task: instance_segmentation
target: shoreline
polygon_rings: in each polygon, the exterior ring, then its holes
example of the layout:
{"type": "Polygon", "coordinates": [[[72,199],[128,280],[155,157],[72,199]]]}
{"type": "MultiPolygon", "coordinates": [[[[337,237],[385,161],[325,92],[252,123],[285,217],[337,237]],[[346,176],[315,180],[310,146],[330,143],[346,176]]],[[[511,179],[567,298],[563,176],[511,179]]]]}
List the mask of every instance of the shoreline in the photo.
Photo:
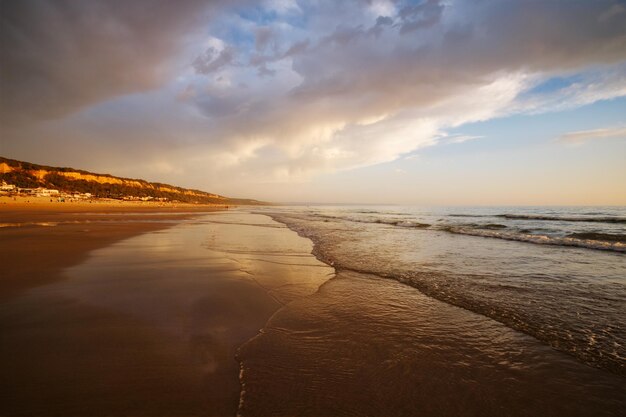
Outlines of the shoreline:
{"type": "MultiPolygon", "coordinates": [[[[365,272],[339,264],[334,277],[324,282],[315,294],[297,299],[275,313],[259,335],[243,345],[239,356],[242,363],[244,388],[239,414],[249,416],[280,415],[341,415],[348,410],[355,415],[507,415],[524,417],[544,413],[556,416],[587,416],[591,410],[598,415],[613,415],[624,406],[622,377],[606,369],[591,366],[529,334],[492,318],[430,295],[407,283],[375,272],[365,272]]],[[[267,214],[314,245],[312,253],[318,260],[334,267],[333,257],[325,253],[329,248],[341,247],[342,241],[334,240],[324,246],[310,227],[305,229],[278,214],[267,214]]]]}

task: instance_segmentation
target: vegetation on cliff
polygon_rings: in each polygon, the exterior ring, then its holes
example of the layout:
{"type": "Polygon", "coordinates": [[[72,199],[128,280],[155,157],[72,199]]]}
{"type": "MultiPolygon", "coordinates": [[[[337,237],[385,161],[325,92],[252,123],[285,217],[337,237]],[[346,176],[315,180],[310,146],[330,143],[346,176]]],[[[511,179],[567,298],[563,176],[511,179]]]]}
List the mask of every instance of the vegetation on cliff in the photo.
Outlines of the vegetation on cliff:
{"type": "Polygon", "coordinates": [[[190,203],[213,204],[263,204],[259,201],[244,199],[234,199],[198,190],[182,188],[166,184],[149,182],[141,179],[134,179],[117,177],[107,174],[98,174],[66,167],[52,167],[0,157],[0,180],[20,188],[34,188],[41,187],[54,189],[69,193],[89,193],[98,198],[114,198],[137,197],[141,198],[150,197],[190,203]]]}

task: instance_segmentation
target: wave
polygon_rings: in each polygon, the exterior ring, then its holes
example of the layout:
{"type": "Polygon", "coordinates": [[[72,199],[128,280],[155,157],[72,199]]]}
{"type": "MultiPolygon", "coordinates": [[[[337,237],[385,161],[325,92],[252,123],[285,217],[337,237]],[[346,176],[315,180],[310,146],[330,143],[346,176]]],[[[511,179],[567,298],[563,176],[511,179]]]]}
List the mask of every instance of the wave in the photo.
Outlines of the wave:
{"type": "Polygon", "coordinates": [[[579,232],[567,235],[567,237],[585,240],[589,240],[609,242],[613,242],[626,243],[626,235],[622,234],[599,233],[597,232],[579,232]]]}
{"type": "MultiPolygon", "coordinates": [[[[542,288],[515,284],[510,291],[520,290],[529,294],[519,297],[532,296],[534,301],[529,303],[513,304],[507,302],[495,303],[482,296],[484,285],[492,285],[494,291],[502,291],[505,284],[499,279],[494,282],[471,279],[448,279],[449,270],[438,271],[429,267],[424,269],[416,268],[409,264],[407,268],[392,262],[383,262],[385,254],[361,257],[359,248],[352,250],[347,248],[337,249],[334,244],[333,233],[328,233],[328,226],[309,224],[311,218],[286,215],[272,214],[272,218],[314,242],[313,254],[320,260],[342,271],[353,271],[393,279],[416,288],[427,295],[440,300],[492,318],[512,328],[533,336],[558,350],[571,354],[586,364],[623,375],[623,357],[612,345],[612,330],[604,330],[599,339],[594,335],[593,343],[589,344],[587,328],[595,332],[595,318],[589,316],[589,321],[583,323],[578,315],[571,324],[574,330],[583,329],[581,338],[572,338],[572,328],[562,326],[561,315],[551,316],[542,312],[538,317],[534,315],[535,298],[530,291],[542,288]],[[477,290],[471,290],[476,285],[477,290]]],[[[626,245],[620,242],[605,242],[596,240],[602,237],[598,234],[581,236],[595,239],[581,239],[569,236],[553,237],[528,234],[516,229],[478,229],[479,224],[433,226],[431,230],[541,244],[568,246],[605,250],[626,253],[626,245]]],[[[561,297],[550,297],[540,301],[547,306],[554,306],[561,297]]],[[[460,272],[453,272],[472,278],[480,275],[460,272]]],[[[582,285],[582,293],[588,294],[587,285],[582,285]]],[[[349,237],[358,241],[358,233],[349,237]]],[[[490,277],[491,271],[484,276],[490,277]]],[[[491,290],[484,294],[492,294],[491,290]]]]}
{"type": "Polygon", "coordinates": [[[565,246],[578,247],[590,249],[603,250],[626,253],[626,235],[613,235],[601,233],[574,233],[564,237],[559,237],[515,232],[501,231],[495,230],[453,226],[445,226],[440,229],[451,233],[483,237],[496,238],[505,240],[518,241],[537,244],[565,246]]]}
{"type": "Polygon", "coordinates": [[[626,224],[626,218],[613,216],[595,217],[573,216],[560,216],[542,215],[520,214],[501,214],[494,216],[497,217],[516,220],[527,220],[550,221],[582,222],[611,223],[615,223],[626,224]]]}
{"type": "MultiPolygon", "coordinates": [[[[626,253],[626,235],[594,232],[581,232],[571,233],[565,236],[550,236],[543,234],[537,234],[538,228],[533,231],[526,229],[509,229],[508,225],[497,223],[470,223],[447,225],[438,225],[434,226],[430,224],[394,218],[389,219],[383,218],[356,218],[348,216],[335,216],[315,213],[314,217],[358,223],[377,224],[408,228],[421,229],[431,228],[457,234],[493,238],[537,244],[573,247],[626,253]]],[[[451,217],[479,217],[520,218],[537,220],[570,219],[569,221],[590,221],[594,222],[605,221],[616,223],[626,220],[620,217],[612,217],[592,218],[505,214],[491,215],[452,214],[451,217]]]]}
{"type": "Polygon", "coordinates": [[[492,217],[491,215],[487,215],[471,214],[449,214],[448,217],[492,217]]]}
{"type": "Polygon", "coordinates": [[[411,221],[401,220],[396,220],[378,219],[373,221],[363,221],[357,220],[358,222],[369,223],[379,224],[383,224],[401,227],[414,228],[427,228],[431,226],[430,224],[411,221]]]}
{"type": "Polygon", "coordinates": [[[497,230],[507,228],[507,226],[505,225],[493,223],[488,223],[490,224],[480,224],[472,225],[475,227],[480,229],[484,229],[497,230]]]}
{"type": "Polygon", "coordinates": [[[336,216],[320,214],[315,214],[312,216],[319,218],[335,220],[340,220],[358,223],[375,224],[379,224],[402,227],[409,228],[415,228],[419,229],[431,227],[431,224],[418,222],[416,221],[411,221],[403,219],[383,219],[385,218],[371,219],[357,218],[346,216],[336,216]]]}
{"type": "MultiPolygon", "coordinates": [[[[506,213],[502,214],[489,215],[483,214],[449,214],[448,217],[458,217],[479,218],[490,217],[503,218],[511,220],[526,220],[549,221],[581,222],[605,223],[626,224],[626,217],[616,216],[586,217],[588,216],[569,216],[524,214],[515,214],[506,213]]],[[[584,213],[587,215],[596,214],[596,215],[601,213],[584,213]]]]}

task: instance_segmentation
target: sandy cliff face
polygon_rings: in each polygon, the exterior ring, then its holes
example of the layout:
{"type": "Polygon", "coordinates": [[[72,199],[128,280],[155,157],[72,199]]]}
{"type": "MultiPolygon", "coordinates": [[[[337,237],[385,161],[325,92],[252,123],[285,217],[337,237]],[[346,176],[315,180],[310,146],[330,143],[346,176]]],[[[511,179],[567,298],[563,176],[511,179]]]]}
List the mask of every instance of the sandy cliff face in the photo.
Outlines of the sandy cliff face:
{"type": "Polygon", "coordinates": [[[106,175],[102,175],[68,170],[46,169],[42,168],[38,169],[27,169],[18,165],[10,165],[5,162],[0,162],[0,174],[5,174],[13,172],[27,174],[35,178],[43,184],[47,183],[46,178],[49,174],[55,174],[65,177],[70,180],[79,181],[79,180],[101,184],[108,184],[125,186],[140,190],[150,190],[194,197],[207,198],[226,200],[226,197],[221,196],[214,194],[201,192],[168,186],[163,184],[155,184],[140,180],[121,178],[106,175]]]}
{"type": "MultiPolygon", "coordinates": [[[[88,174],[72,171],[63,171],[39,169],[40,170],[24,170],[20,168],[10,166],[5,163],[0,163],[0,173],[8,173],[14,171],[23,171],[33,176],[39,180],[44,180],[47,175],[53,173],[59,175],[61,175],[73,180],[83,180],[91,182],[95,182],[101,184],[114,184],[123,185],[141,188],[144,188],[146,184],[135,180],[130,180],[94,174],[88,174]]],[[[175,192],[173,188],[171,192],[175,192]]]]}
{"type": "Polygon", "coordinates": [[[71,179],[76,180],[84,180],[92,182],[96,182],[102,184],[116,184],[129,186],[141,188],[144,188],[146,184],[139,181],[133,180],[121,179],[113,177],[90,174],[85,174],[77,172],[58,172],[56,173],[71,179]]]}
{"type": "Polygon", "coordinates": [[[8,173],[14,170],[13,169],[13,168],[7,164],[3,162],[1,163],[0,164],[0,174],[8,173]]]}

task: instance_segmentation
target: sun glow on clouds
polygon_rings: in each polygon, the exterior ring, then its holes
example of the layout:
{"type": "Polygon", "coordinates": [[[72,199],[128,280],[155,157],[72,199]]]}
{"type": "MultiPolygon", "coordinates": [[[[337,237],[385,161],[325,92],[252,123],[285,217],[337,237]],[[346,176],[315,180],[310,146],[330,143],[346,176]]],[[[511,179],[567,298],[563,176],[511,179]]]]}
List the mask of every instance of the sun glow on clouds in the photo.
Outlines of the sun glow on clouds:
{"type": "MultiPolygon", "coordinates": [[[[566,101],[584,103],[607,98],[609,89],[615,97],[623,94],[624,80],[608,80],[583,83],[553,94],[518,100],[521,95],[544,77],[543,72],[554,70],[549,63],[521,67],[504,58],[502,62],[481,48],[477,40],[464,41],[454,36],[464,28],[456,21],[468,8],[459,2],[426,1],[414,5],[379,1],[370,3],[367,8],[334,8],[323,2],[319,3],[307,27],[281,18],[266,19],[254,29],[256,43],[227,46],[237,49],[237,63],[223,70],[240,81],[230,91],[220,90],[235,101],[218,103],[219,96],[210,97],[216,106],[197,100],[195,104],[206,117],[213,118],[217,129],[223,129],[223,135],[237,134],[237,146],[226,151],[226,155],[244,154],[237,169],[256,171],[266,181],[300,181],[318,173],[350,169],[391,161],[425,146],[435,145],[448,128],[519,112],[545,111],[566,101]],[[455,48],[462,46],[476,49],[474,57],[446,56],[446,43],[455,48]],[[263,145],[250,152],[248,142],[259,143],[257,137],[263,137],[263,145]],[[458,68],[447,68],[444,62],[457,61],[458,68]],[[482,66],[473,61],[482,59],[495,61],[482,66]],[[262,154],[264,165],[250,163],[262,154]],[[219,112],[220,104],[227,108],[227,112],[219,112]],[[265,148],[272,148],[274,152],[259,152],[265,148]]],[[[272,8],[272,3],[265,3],[265,13],[277,12],[278,16],[295,7],[272,8]]],[[[242,27],[255,27],[256,22],[246,21],[242,27]]],[[[536,61],[549,59],[541,54],[536,61]]]]}
{"type": "MultiPolygon", "coordinates": [[[[51,30],[64,32],[44,39],[27,57],[39,56],[36,71],[18,73],[25,58],[17,53],[9,54],[2,82],[11,87],[2,103],[2,116],[11,119],[11,150],[36,146],[28,136],[35,131],[58,143],[77,143],[86,136],[103,148],[124,143],[128,151],[117,158],[120,165],[133,160],[138,175],[143,171],[138,157],[151,148],[155,156],[145,163],[167,174],[204,173],[204,178],[243,177],[265,182],[303,181],[319,175],[398,160],[431,145],[459,143],[477,137],[448,135],[449,130],[466,124],[515,114],[553,111],[626,95],[626,12],[616,1],[571,1],[566,8],[549,1],[503,2],[355,0],[342,2],[294,0],[183,2],[172,8],[167,1],[145,0],[159,25],[139,25],[142,11],[128,6],[102,11],[107,27],[137,27],[135,39],[129,31],[114,35],[121,47],[105,46],[110,38],[86,17],[60,26],[28,21],[29,6],[17,6],[2,18],[22,22],[12,33],[4,23],[2,37],[14,41],[51,30]],[[87,60],[73,59],[96,47],[104,55],[100,68],[87,60]],[[561,76],[570,81],[554,89],[536,89],[549,79],[561,76]],[[85,42],[75,41],[73,52],[62,48],[67,38],[85,32],[85,42]],[[65,118],[63,122],[42,130],[43,119],[65,118]],[[71,71],[59,71],[59,59],[74,63],[71,71]],[[165,78],[151,70],[155,67],[170,69],[165,78]],[[59,103],[54,112],[36,103],[59,103]],[[166,150],[171,160],[164,165],[158,155],[166,150]],[[92,78],[75,78],[75,74],[91,71],[92,78]],[[13,124],[17,113],[29,123],[13,124]],[[62,50],[61,58],[50,53],[62,50]],[[139,93],[131,100],[128,93],[139,93]]],[[[49,3],[51,8],[70,9],[79,17],[89,12],[87,6],[49,3]]]]}

